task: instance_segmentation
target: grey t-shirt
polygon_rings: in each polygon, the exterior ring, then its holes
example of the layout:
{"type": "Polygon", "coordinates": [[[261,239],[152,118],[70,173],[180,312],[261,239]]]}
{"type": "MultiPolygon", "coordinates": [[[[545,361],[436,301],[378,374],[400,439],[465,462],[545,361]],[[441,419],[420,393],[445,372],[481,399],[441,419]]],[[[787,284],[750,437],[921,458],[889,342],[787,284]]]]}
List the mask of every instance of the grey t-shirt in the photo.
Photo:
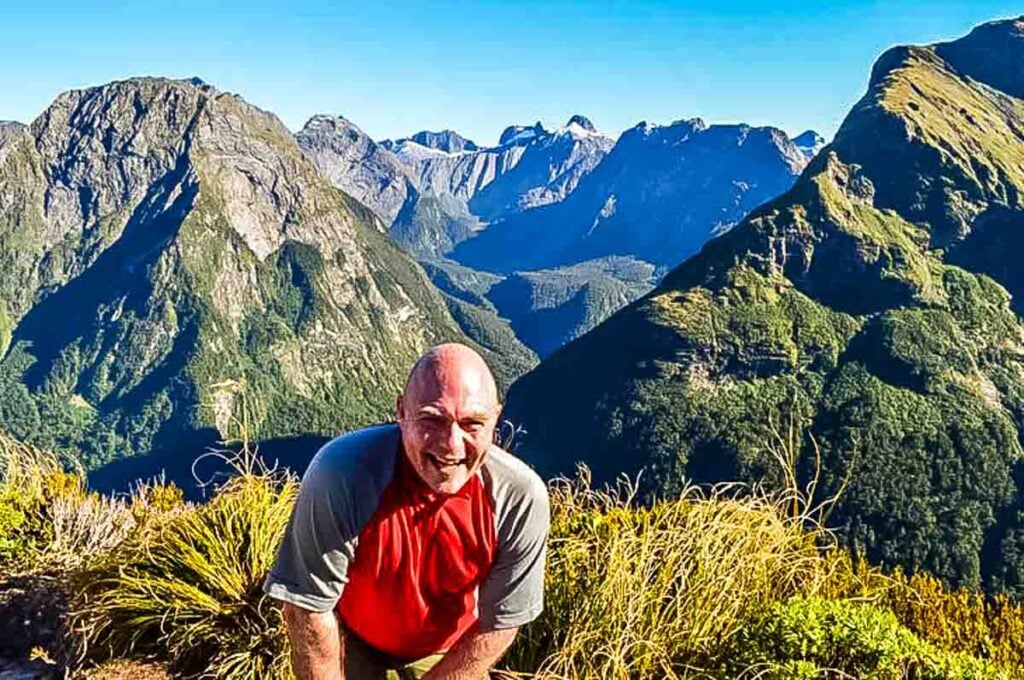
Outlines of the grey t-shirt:
{"type": "MultiPolygon", "coordinates": [[[[381,550],[400,555],[406,561],[401,573],[379,575],[374,588],[398,590],[388,578],[401,580],[400,586],[408,586],[406,572],[424,574],[423,579],[446,580],[445,570],[464,572],[467,564],[485,553],[489,557],[473,581],[477,621],[482,630],[518,627],[536,618],[542,611],[545,555],[550,520],[547,488],[538,475],[520,460],[496,446],[490,448],[480,471],[450,505],[452,515],[434,524],[420,521],[422,509],[405,508],[398,477],[404,462],[398,425],[383,425],[352,432],[332,440],[319,451],[303,477],[300,493],[274,565],[263,586],[267,595],[311,611],[326,611],[337,606],[359,555],[365,560],[378,559],[381,550]],[[360,537],[380,543],[359,551],[360,537]],[[386,532],[374,530],[383,523],[387,523],[386,532]],[[464,527],[458,531],[449,529],[452,524],[464,527]],[[399,521],[406,511],[410,521],[399,521]],[[436,565],[419,564],[434,559],[436,565]]],[[[426,617],[420,626],[435,625],[430,611],[415,611],[431,605],[398,599],[398,594],[380,592],[380,606],[396,606],[408,611],[389,612],[396,617],[426,617]]],[[[360,602],[367,602],[366,593],[361,593],[360,602]]],[[[425,589],[445,587],[426,584],[425,589]]]]}

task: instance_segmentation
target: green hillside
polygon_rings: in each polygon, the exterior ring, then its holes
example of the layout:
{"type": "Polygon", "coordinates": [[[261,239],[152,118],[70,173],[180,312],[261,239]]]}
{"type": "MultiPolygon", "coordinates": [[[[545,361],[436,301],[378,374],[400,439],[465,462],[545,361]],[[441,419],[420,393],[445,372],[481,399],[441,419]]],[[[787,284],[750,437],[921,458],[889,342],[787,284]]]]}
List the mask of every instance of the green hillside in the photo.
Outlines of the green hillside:
{"type": "Polygon", "coordinates": [[[1012,300],[1024,299],[1016,248],[1024,216],[1024,19],[988,23],[952,44],[889,49],[875,65],[867,94],[854,106],[831,145],[820,153],[789,192],[764,206],[668,275],[656,290],[554,355],[514,385],[506,414],[526,430],[519,452],[550,474],[587,460],[599,481],[645,468],[641,481],[649,492],[674,490],[684,476],[698,480],[779,479],[771,449],[790,439],[800,447],[802,475],[813,474],[816,447],[822,452],[824,498],[850,483],[830,520],[846,543],[877,563],[931,571],[952,583],[1024,593],[1024,471],[1020,436],[1024,422],[1024,334],[1012,300]]]}

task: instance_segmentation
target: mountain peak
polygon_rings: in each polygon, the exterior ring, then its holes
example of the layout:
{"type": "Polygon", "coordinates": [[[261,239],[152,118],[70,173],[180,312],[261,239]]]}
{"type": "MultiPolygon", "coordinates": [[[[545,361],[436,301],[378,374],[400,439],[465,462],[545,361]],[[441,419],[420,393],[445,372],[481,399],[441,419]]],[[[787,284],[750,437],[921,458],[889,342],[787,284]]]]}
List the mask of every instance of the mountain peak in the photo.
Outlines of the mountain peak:
{"type": "Polygon", "coordinates": [[[814,130],[807,130],[792,139],[793,144],[809,159],[813,158],[826,144],[825,139],[814,130]]]}
{"type": "Polygon", "coordinates": [[[503,146],[507,144],[522,145],[528,144],[532,140],[537,137],[547,134],[547,130],[543,127],[542,122],[538,121],[532,126],[513,125],[506,128],[502,133],[499,139],[499,146],[503,146]]]}
{"type": "Polygon", "coordinates": [[[463,137],[453,130],[446,129],[438,132],[428,131],[420,131],[409,138],[422,146],[450,153],[460,153],[466,151],[475,151],[480,148],[472,141],[463,137]]]}
{"type": "Polygon", "coordinates": [[[958,72],[1017,98],[1024,98],[1024,17],[983,23],[961,39],[934,45],[935,53],[950,64],[958,72]]]}
{"type": "Polygon", "coordinates": [[[592,122],[586,117],[577,113],[571,117],[566,125],[568,127],[576,125],[589,132],[596,132],[596,129],[592,122]]]}

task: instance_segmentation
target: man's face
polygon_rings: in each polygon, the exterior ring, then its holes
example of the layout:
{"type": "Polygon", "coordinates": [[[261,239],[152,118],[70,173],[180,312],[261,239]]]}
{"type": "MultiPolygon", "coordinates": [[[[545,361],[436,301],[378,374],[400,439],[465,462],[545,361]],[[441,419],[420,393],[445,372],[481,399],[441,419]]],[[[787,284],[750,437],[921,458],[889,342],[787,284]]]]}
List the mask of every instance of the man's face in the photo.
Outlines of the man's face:
{"type": "Polygon", "coordinates": [[[470,361],[465,357],[443,355],[412,376],[405,393],[398,398],[398,417],[404,450],[409,461],[420,477],[433,491],[444,494],[456,494],[482,465],[486,453],[492,443],[499,410],[493,379],[482,361],[470,361]]]}

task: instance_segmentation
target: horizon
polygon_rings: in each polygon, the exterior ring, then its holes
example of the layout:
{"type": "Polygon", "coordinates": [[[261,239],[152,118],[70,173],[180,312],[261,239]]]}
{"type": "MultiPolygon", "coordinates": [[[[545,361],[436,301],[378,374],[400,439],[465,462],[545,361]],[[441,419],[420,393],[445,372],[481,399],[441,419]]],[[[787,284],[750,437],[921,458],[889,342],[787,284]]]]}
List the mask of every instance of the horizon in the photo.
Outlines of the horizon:
{"type": "Polygon", "coordinates": [[[0,58],[19,67],[0,72],[0,85],[8,94],[0,119],[30,124],[60,93],[137,77],[200,78],[220,91],[233,93],[277,116],[295,133],[314,115],[343,116],[376,140],[404,138],[421,131],[452,130],[482,146],[493,146],[506,126],[541,123],[547,130],[564,126],[573,114],[587,116],[599,131],[614,137],[642,122],[663,125],[699,117],[710,125],[735,124],[777,127],[793,137],[811,129],[830,140],[851,106],[864,94],[872,64],[885,49],[898,44],[928,44],[962,36],[979,24],[1020,15],[1020,8],[994,0],[945,3],[940,8],[915,0],[893,8],[883,3],[831,2],[827,12],[785,0],[765,9],[744,1],[704,9],[666,1],[593,7],[583,2],[474,3],[455,10],[437,3],[398,3],[384,7],[335,7],[313,0],[278,11],[264,3],[246,4],[244,12],[228,1],[209,7],[190,0],[174,3],[175,11],[114,5],[96,9],[59,1],[58,18],[38,16],[21,6],[10,11],[0,32],[0,58]],[[505,25],[514,15],[516,31],[483,35],[505,25]]]}

